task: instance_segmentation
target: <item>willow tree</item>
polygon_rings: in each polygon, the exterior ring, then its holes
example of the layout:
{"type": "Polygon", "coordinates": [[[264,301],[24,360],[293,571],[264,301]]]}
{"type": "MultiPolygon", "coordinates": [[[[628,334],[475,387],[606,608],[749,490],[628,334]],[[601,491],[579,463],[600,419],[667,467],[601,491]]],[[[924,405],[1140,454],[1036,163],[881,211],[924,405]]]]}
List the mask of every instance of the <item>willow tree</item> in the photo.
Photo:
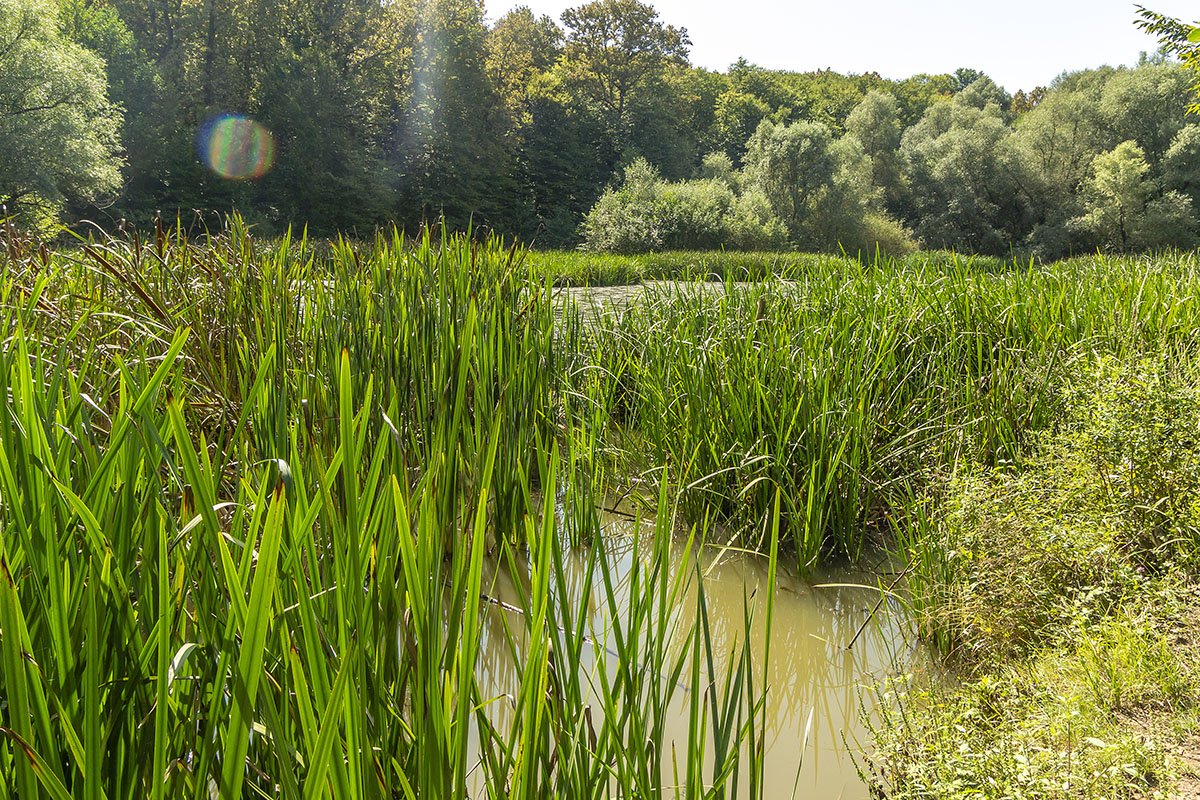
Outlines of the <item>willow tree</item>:
{"type": "Polygon", "coordinates": [[[812,225],[822,195],[832,183],[838,166],[837,158],[832,149],[833,139],[828,127],[820,123],[804,121],[783,125],[765,119],[748,141],[745,159],[745,179],[748,186],[762,191],[774,212],[785,224],[794,240],[802,246],[815,247],[812,225]]]}

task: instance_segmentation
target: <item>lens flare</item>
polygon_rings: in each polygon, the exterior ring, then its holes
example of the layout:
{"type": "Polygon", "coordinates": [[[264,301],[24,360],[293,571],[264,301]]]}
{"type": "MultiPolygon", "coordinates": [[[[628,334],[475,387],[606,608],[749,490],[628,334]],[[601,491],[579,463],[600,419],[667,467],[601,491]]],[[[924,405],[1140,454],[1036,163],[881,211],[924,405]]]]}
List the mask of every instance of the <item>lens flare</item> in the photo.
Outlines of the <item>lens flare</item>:
{"type": "Polygon", "coordinates": [[[276,145],[274,138],[266,128],[254,120],[241,115],[223,114],[208,121],[201,127],[198,137],[198,148],[200,157],[211,170],[222,177],[233,180],[257,179],[263,177],[274,166],[276,145]]]}

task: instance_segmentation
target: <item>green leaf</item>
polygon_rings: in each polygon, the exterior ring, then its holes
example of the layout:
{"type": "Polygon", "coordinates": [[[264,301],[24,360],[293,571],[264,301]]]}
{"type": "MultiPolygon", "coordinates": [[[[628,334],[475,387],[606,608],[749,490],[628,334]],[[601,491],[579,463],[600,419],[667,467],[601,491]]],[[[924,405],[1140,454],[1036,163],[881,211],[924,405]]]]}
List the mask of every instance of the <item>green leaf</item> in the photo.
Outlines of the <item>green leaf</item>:
{"type": "MultiPolygon", "coordinates": [[[[0,735],[6,736],[16,744],[18,749],[25,758],[29,766],[44,790],[55,800],[72,800],[70,794],[58,777],[54,775],[46,761],[16,732],[8,728],[0,727],[0,735]]],[[[27,796],[34,797],[39,796],[35,791],[27,796]]]]}
{"type": "Polygon", "coordinates": [[[226,733],[221,798],[236,800],[241,796],[249,738],[259,684],[265,672],[264,654],[268,630],[273,619],[273,603],[283,531],[283,515],[286,504],[282,485],[276,485],[259,544],[257,562],[254,570],[246,620],[241,633],[241,649],[233,677],[233,709],[226,733]]]}
{"type": "MultiPolygon", "coordinates": [[[[326,774],[334,757],[333,744],[342,718],[344,698],[352,671],[349,667],[350,662],[348,658],[343,664],[334,682],[329,702],[324,712],[316,742],[310,755],[310,768],[305,783],[304,793],[306,798],[318,798],[326,795],[326,774]]],[[[341,761],[341,754],[337,753],[337,759],[341,761]]]]}

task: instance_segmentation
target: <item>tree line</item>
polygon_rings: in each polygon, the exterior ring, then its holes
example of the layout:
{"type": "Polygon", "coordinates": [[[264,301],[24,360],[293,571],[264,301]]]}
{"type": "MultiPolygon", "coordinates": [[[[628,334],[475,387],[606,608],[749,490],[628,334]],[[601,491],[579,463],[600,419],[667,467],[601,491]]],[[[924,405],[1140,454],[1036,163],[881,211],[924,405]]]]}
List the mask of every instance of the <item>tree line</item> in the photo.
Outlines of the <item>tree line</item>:
{"type": "Polygon", "coordinates": [[[549,247],[585,246],[619,252],[684,247],[847,249],[946,247],[981,253],[1027,252],[1048,257],[1100,247],[1124,250],[1195,245],[1200,194],[1200,126],[1188,122],[1190,73],[1169,54],[1156,55],[1131,68],[1102,68],[1063,75],[1047,87],[1010,95],[977,70],[890,80],[878,76],[769,71],[741,59],[721,73],[690,65],[688,35],[638,0],[596,0],[565,11],[560,22],[519,7],[490,24],[480,0],[0,0],[0,200],[10,219],[36,227],[85,216],[103,225],[144,224],[158,212],[197,225],[235,209],[266,232],[306,224],[313,233],[360,232],[394,221],[407,227],[443,218],[451,227],[483,226],[549,247]]]}

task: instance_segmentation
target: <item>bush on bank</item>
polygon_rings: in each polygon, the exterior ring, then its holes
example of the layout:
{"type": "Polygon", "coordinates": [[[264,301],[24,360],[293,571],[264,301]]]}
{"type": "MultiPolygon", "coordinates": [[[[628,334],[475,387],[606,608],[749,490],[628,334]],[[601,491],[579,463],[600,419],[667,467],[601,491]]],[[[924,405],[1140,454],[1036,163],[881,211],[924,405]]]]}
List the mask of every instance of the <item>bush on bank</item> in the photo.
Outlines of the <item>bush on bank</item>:
{"type": "Polygon", "coordinates": [[[1195,614],[1200,595],[1200,386],[1193,366],[1168,356],[1130,362],[1101,357],[1075,372],[1063,391],[1067,412],[1059,425],[1045,434],[1023,468],[972,469],[944,479],[929,517],[910,517],[903,549],[913,568],[911,594],[923,634],[940,645],[966,678],[962,687],[930,691],[900,684],[892,687],[890,710],[873,730],[879,750],[867,769],[881,796],[899,798],[994,796],[1035,798],[1169,796],[1173,779],[1195,765],[1177,756],[1200,725],[1196,700],[1200,687],[1200,625],[1195,614]]]}
{"type": "Polygon", "coordinates": [[[718,249],[770,251],[784,249],[787,244],[787,230],[773,214],[765,197],[754,191],[738,192],[734,183],[712,178],[671,183],[663,180],[649,162],[639,159],[626,168],[621,187],[606,191],[585,219],[582,230],[587,249],[623,254],[669,250],[709,250],[718,249]]]}

